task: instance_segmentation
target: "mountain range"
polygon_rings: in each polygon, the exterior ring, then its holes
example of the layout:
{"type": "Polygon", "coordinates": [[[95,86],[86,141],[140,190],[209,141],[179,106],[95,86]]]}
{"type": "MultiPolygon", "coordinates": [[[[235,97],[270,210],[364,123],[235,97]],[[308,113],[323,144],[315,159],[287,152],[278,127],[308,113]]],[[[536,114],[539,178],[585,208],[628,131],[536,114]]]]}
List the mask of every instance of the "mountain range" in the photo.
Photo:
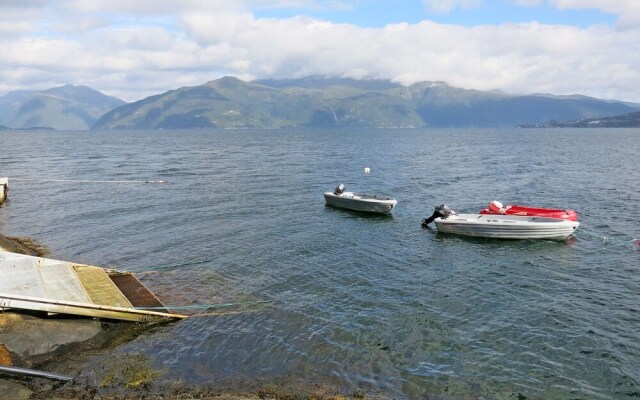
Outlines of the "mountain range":
{"type": "Polygon", "coordinates": [[[0,98],[0,124],[16,129],[36,127],[60,129],[174,129],[217,128],[365,127],[374,128],[449,127],[492,127],[545,126],[551,121],[575,121],[591,119],[596,120],[640,111],[640,104],[598,99],[579,95],[559,96],[544,94],[515,95],[500,92],[471,90],[453,87],[443,82],[422,82],[406,86],[383,80],[358,80],[339,78],[311,77],[300,79],[259,80],[248,82],[232,77],[224,77],[193,87],[183,87],[130,103],[108,96],[87,87],[68,85],[39,92],[17,91],[0,98]]]}
{"type": "Polygon", "coordinates": [[[313,78],[289,80],[261,80],[245,82],[233,77],[225,77],[197,86],[177,89],[114,109],[98,120],[92,129],[178,129],[201,128],[277,128],[300,127],[380,127],[391,128],[430,127],[513,127],[525,124],[542,123],[551,120],[572,120],[617,115],[640,110],[640,105],[614,101],[607,101],[583,96],[519,95],[463,89],[452,87],[442,82],[423,82],[405,86],[382,80],[365,80],[313,78]]]}
{"type": "Polygon", "coordinates": [[[14,129],[27,129],[42,128],[62,130],[86,130],[91,128],[99,118],[109,111],[126,103],[122,100],[105,95],[100,92],[85,86],[66,85],[41,91],[13,91],[0,98],[0,124],[14,129]]]}

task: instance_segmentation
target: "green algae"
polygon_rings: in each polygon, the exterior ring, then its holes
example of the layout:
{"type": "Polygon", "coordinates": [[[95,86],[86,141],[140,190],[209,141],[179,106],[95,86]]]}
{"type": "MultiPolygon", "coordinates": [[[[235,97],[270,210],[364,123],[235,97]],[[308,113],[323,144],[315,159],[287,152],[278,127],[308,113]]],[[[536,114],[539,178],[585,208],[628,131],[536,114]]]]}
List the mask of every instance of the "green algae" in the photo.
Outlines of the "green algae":
{"type": "Polygon", "coordinates": [[[127,354],[121,354],[112,356],[103,360],[97,370],[100,387],[124,387],[128,389],[136,389],[147,386],[160,376],[166,373],[166,369],[154,369],[149,358],[141,354],[129,353],[127,354]]]}

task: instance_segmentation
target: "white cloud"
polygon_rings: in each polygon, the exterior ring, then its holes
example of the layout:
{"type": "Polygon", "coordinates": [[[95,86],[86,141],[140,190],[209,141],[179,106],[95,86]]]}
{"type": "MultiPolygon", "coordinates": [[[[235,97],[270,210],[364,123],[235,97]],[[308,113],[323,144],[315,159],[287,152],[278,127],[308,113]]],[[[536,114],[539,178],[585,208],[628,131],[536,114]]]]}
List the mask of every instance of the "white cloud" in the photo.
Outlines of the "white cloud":
{"type": "Polygon", "coordinates": [[[30,0],[21,1],[9,0],[5,2],[0,2],[0,38],[4,38],[10,36],[22,36],[26,34],[30,34],[38,30],[38,26],[37,21],[45,17],[46,13],[40,5],[40,1],[30,0]]]}
{"type": "MultiPolygon", "coordinates": [[[[634,72],[633,65],[640,65],[640,56],[627,51],[630,45],[640,46],[640,37],[630,34],[625,35],[607,27],[581,28],[535,24],[507,24],[498,26],[462,27],[425,22],[413,25],[405,24],[389,25],[381,29],[363,29],[348,25],[338,25],[310,19],[297,18],[286,20],[257,20],[246,14],[235,17],[225,15],[224,24],[216,24],[216,17],[185,18],[185,29],[203,48],[220,50],[216,59],[227,68],[233,69],[233,60],[242,60],[241,73],[254,77],[301,77],[314,74],[392,79],[407,84],[425,80],[443,80],[463,87],[481,89],[497,89],[522,92],[583,93],[597,96],[599,92],[611,94],[608,84],[623,87],[628,78],[640,83],[640,72],[634,72]],[[616,72],[607,75],[608,69],[616,72]]],[[[621,98],[638,98],[638,94],[631,88],[628,93],[618,93],[621,98]]]]}
{"type": "Polygon", "coordinates": [[[552,4],[561,9],[595,9],[618,16],[618,27],[626,29],[633,28],[640,28],[640,1],[636,0],[549,0],[552,4]]]}
{"type": "Polygon", "coordinates": [[[455,8],[461,8],[465,9],[477,7],[482,3],[482,0],[423,0],[423,3],[427,9],[440,13],[447,13],[451,11],[455,8]]]}
{"type": "Polygon", "coordinates": [[[173,15],[188,10],[207,12],[218,10],[237,10],[242,9],[246,6],[243,1],[211,0],[137,0],[133,1],[113,0],[88,1],[84,0],[59,0],[66,4],[62,8],[73,11],[83,13],[109,13],[140,16],[157,15],[173,15]]]}
{"type": "Polygon", "coordinates": [[[13,36],[19,37],[33,32],[37,29],[35,25],[30,23],[26,21],[4,21],[0,20],[0,36],[4,37],[13,36]]]}
{"type": "MultiPolygon", "coordinates": [[[[269,7],[284,6],[291,3],[256,1],[249,3],[195,0],[166,2],[161,14],[156,0],[87,2],[78,0],[60,0],[58,9],[44,13],[32,7],[12,7],[11,18],[3,12],[9,9],[0,4],[0,20],[4,18],[2,29],[22,34],[0,34],[0,90],[42,89],[66,83],[83,84],[130,101],[183,86],[197,85],[224,75],[232,75],[246,80],[258,78],[291,78],[319,75],[389,79],[405,84],[421,81],[442,81],[465,88],[527,93],[581,94],[640,102],[640,54],[632,49],[640,48],[640,30],[622,30],[603,25],[587,28],[533,23],[490,25],[467,27],[430,22],[393,24],[380,28],[363,28],[347,24],[338,24],[307,17],[280,19],[257,18],[247,9],[248,5],[269,7]]],[[[298,6],[339,7],[341,3],[292,1],[298,6]]],[[[611,1],[621,10],[632,10],[635,3],[611,1]]],[[[554,0],[558,7],[578,7],[569,0],[554,0]]],[[[605,2],[584,0],[594,6],[605,7],[605,2]]],[[[456,2],[456,6],[473,4],[456,2]]]]}
{"type": "Polygon", "coordinates": [[[618,14],[626,12],[630,12],[638,9],[638,2],[635,0],[548,0],[561,8],[591,8],[618,14]]]}
{"type": "Polygon", "coordinates": [[[103,27],[108,26],[108,21],[102,18],[96,17],[74,17],[73,20],[74,22],[71,24],[66,20],[58,22],[53,25],[53,29],[58,32],[66,34],[83,34],[103,27]]]}

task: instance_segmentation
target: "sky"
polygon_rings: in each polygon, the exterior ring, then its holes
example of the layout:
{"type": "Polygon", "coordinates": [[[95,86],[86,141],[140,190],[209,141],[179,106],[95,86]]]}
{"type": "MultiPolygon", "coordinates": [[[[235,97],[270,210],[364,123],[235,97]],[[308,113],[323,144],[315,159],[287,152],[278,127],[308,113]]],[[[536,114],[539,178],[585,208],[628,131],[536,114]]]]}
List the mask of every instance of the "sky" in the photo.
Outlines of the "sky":
{"type": "Polygon", "coordinates": [[[195,86],[226,76],[234,76],[243,80],[297,78],[316,76],[390,80],[405,85],[425,81],[443,81],[450,85],[467,89],[502,91],[515,94],[548,93],[558,95],[579,94],[604,99],[640,102],[640,0],[184,0],[0,0],[0,97],[14,90],[41,90],[66,84],[84,85],[127,101],[135,101],[184,86],[195,86]]]}

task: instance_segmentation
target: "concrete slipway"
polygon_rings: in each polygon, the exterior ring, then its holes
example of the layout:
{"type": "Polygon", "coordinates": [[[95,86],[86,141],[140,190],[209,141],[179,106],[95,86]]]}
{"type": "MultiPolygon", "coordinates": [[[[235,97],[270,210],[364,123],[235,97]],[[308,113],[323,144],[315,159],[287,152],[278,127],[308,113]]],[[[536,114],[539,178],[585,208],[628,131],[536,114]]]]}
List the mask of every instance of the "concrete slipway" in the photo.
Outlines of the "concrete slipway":
{"type": "Polygon", "coordinates": [[[0,311],[8,308],[38,311],[131,321],[152,322],[185,318],[188,316],[171,313],[154,294],[149,291],[133,274],[81,264],[7,252],[0,250],[0,311]]]}

